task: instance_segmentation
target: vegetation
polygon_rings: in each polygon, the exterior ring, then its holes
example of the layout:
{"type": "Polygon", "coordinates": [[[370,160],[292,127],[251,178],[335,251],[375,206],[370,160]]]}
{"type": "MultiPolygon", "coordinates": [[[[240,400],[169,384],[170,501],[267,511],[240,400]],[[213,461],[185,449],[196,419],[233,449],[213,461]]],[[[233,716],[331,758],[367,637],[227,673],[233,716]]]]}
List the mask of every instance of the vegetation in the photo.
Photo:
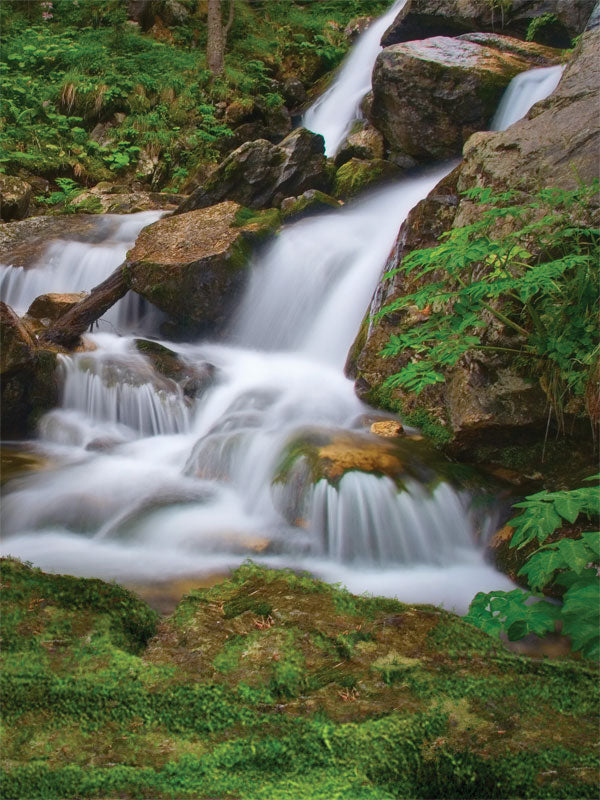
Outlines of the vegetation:
{"type": "Polygon", "coordinates": [[[289,77],[297,77],[308,87],[338,64],[349,47],[342,28],[355,15],[380,12],[387,4],[385,0],[326,0],[282,3],[277,0],[238,1],[229,37],[224,72],[215,78],[206,65],[206,15],[202,5],[193,0],[180,1],[181,18],[168,28],[159,20],[146,34],[125,19],[126,4],[120,0],[56,0],[52,3],[8,1],[2,3],[2,31],[0,168],[10,174],[68,177],[86,184],[120,175],[176,190],[197,167],[220,159],[232,141],[230,124],[225,121],[224,105],[237,104],[251,119],[283,104],[282,83],[289,77]]]}
{"type": "Polygon", "coordinates": [[[582,532],[578,538],[562,538],[557,540],[550,537],[566,522],[573,523],[585,517],[590,528],[593,519],[597,525],[600,509],[600,490],[597,476],[589,479],[597,484],[570,491],[542,492],[530,496],[514,507],[524,509],[510,523],[515,529],[511,542],[512,548],[522,548],[533,542],[539,545],[520,571],[532,589],[540,591],[554,582],[566,588],[561,604],[552,603],[538,598],[539,602],[531,603],[531,598],[536,596],[518,589],[508,592],[479,593],[474,599],[466,619],[492,635],[506,632],[510,641],[520,639],[530,633],[541,635],[554,630],[556,622],[560,622],[563,633],[571,637],[573,649],[589,658],[600,659],[600,532],[591,530],[582,532]]]}
{"type": "Polygon", "coordinates": [[[504,651],[494,639],[450,613],[427,606],[408,606],[395,600],[357,596],[302,575],[245,564],[222,584],[186,595],[172,616],[155,629],[153,613],[128,592],[101,582],[47,575],[11,559],[2,561],[3,612],[19,618],[10,648],[3,648],[2,693],[4,711],[1,796],[6,798],[125,797],[262,798],[390,800],[394,798],[540,798],[595,797],[597,764],[591,748],[596,737],[597,673],[587,665],[571,661],[552,663],[527,660],[504,651]],[[122,638],[120,624],[132,617],[139,622],[122,638]]]}
{"type": "Polygon", "coordinates": [[[418,310],[423,320],[391,338],[381,353],[388,358],[409,352],[411,361],[384,384],[419,394],[425,387],[445,381],[444,372],[456,365],[463,357],[485,351],[507,356],[531,378],[539,378],[560,425],[564,408],[573,399],[583,411],[598,354],[596,311],[600,293],[597,277],[600,232],[591,222],[589,208],[598,190],[598,183],[568,191],[545,189],[526,202],[515,192],[493,195],[490,189],[473,188],[465,194],[480,204],[483,211],[475,223],[448,231],[436,247],[412,251],[387,277],[400,273],[409,276],[419,287],[382,308],[378,316],[413,308],[418,310]]]}

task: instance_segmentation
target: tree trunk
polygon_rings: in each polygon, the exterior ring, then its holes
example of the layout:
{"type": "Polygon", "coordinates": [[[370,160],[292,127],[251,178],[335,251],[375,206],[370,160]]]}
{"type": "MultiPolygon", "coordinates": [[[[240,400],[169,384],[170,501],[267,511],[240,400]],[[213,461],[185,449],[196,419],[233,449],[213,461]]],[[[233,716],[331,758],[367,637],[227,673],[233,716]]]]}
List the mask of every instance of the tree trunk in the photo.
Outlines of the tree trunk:
{"type": "Polygon", "coordinates": [[[227,24],[223,25],[222,14],[222,7],[224,0],[208,0],[207,41],[207,66],[213,75],[219,75],[223,72],[226,41],[228,32],[233,22],[234,10],[234,0],[229,0],[229,10],[227,24]]]}
{"type": "Polygon", "coordinates": [[[89,295],[56,320],[53,326],[48,329],[40,338],[43,341],[66,346],[73,345],[92,323],[96,321],[121,298],[127,293],[128,287],[125,282],[124,264],[119,267],[104,281],[92,289],[89,295]]]}

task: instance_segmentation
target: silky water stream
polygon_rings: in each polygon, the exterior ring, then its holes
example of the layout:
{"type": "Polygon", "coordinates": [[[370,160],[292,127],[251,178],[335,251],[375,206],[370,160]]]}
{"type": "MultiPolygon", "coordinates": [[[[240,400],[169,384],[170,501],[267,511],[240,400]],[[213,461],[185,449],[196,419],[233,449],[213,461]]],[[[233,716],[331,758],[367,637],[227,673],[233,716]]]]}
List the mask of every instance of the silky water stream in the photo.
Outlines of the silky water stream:
{"type": "MultiPolygon", "coordinates": [[[[160,316],[133,297],[125,297],[86,339],[94,349],[61,358],[62,405],[42,418],[38,438],[31,445],[47,466],[7,483],[3,504],[3,553],[23,558],[46,570],[115,579],[128,585],[189,578],[221,574],[250,556],[263,563],[308,570],[325,580],[340,581],[353,591],[392,595],[406,601],[437,603],[464,613],[476,591],[508,588],[513,584],[484,560],[484,543],[497,521],[493,505],[483,512],[472,492],[451,481],[443,464],[407,473],[402,492],[391,479],[359,471],[348,471],[337,483],[313,482],[300,461],[283,482],[275,479],[291,442],[313,435],[370,436],[363,419],[372,411],[359,401],[343,371],[344,362],[403,219],[449,169],[441,167],[378,190],[343,208],[289,225],[255,260],[247,289],[226,340],[185,343],[163,342],[195,371],[215,376],[211,385],[194,398],[157,373],[135,344],[136,335],[159,337],[160,316]]],[[[0,274],[3,298],[21,313],[40,292],[88,290],[118,266],[142,227],[160,216],[158,211],[121,218],[99,218],[94,242],[51,242],[38,264],[27,272],[7,265],[0,274]]],[[[523,81],[509,103],[528,109],[522,93],[539,98],[540,81],[523,81]]],[[[380,45],[366,31],[356,49],[368,42],[373,61],[380,45]]],[[[331,113],[332,94],[320,112],[331,113]]],[[[330,153],[337,147],[335,136],[327,142],[330,153]]],[[[356,98],[350,106],[350,122],[357,109],[356,98]]],[[[514,114],[501,120],[502,128],[513,121],[514,114]]],[[[410,440],[403,454],[411,461],[410,440]]]]}
{"type": "MultiPolygon", "coordinates": [[[[322,480],[313,485],[272,483],[288,443],[308,430],[363,431],[362,417],[369,411],[354,395],[352,382],[343,377],[344,361],[402,220],[447,170],[441,169],[378,191],[348,207],[287,226],[257,260],[227,342],[164,343],[196,370],[212,365],[215,383],[199,397],[190,400],[176,384],[161,377],[134,344],[139,318],[118,311],[111,325],[121,325],[120,333],[103,330],[86,336],[96,349],[61,358],[63,393],[61,406],[43,417],[35,449],[49,460],[46,468],[9,482],[3,504],[3,551],[51,570],[139,583],[224,571],[250,555],[269,564],[305,568],[329,580],[341,580],[353,590],[393,594],[408,600],[442,603],[463,611],[476,590],[505,587],[509,582],[484,562],[475,529],[487,520],[471,512],[471,495],[429,473],[426,484],[409,477],[401,493],[390,478],[349,471],[335,487],[322,480]],[[287,507],[299,504],[300,523],[288,518],[287,507]]],[[[129,243],[113,228],[108,240],[93,244],[77,243],[80,259],[94,266],[88,286],[115,269],[146,218],[122,220],[130,233],[129,243]]],[[[49,280],[66,271],[72,247],[48,245],[49,280]]],[[[40,263],[34,291],[49,291],[40,263]]]]}

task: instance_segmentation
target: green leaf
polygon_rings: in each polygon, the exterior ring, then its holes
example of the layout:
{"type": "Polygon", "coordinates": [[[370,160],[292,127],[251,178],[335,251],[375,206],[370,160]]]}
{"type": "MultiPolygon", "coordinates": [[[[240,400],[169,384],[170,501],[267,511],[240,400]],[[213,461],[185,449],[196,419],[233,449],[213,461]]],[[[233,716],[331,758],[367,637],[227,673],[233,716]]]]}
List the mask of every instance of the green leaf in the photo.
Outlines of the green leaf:
{"type": "Polygon", "coordinates": [[[569,522],[574,523],[579,515],[581,507],[581,503],[572,494],[565,492],[554,501],[554,507],[559,514],[569,522]]]}

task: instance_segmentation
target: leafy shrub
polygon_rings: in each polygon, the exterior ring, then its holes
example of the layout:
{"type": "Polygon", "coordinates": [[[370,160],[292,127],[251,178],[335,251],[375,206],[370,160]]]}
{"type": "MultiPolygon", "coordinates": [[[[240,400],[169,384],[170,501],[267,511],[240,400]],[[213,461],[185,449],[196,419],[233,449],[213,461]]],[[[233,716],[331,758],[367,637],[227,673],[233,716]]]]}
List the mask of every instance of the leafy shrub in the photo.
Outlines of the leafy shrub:
{"type": "MultiPolygon", "coordinates": [[[[562,622],[562,632],[571,637],[573,649],[581,651],[588,658],[600,658],[600,532],[584,531],[578,539],[568,538],[547,542],[548,538],[566,522],[573,523],[583,516],[591,520],[600,514],[600,489],[597,485],[568,491],[540,492],[515,505],[523,511],[509,523],[515,528],[510,547],[522,548],[532,542],[541,544],[518,573],[526,577],[532,589],[539,591],[553,581],[567,588],[561,606],[541,599],[532,604],[531,599],[537,596],[519,589],[508,592],[478,593],[472,602],[466,619],[492,635],[498,636],[505,630],[510,641],[518,640],[530,633],[541,635],[554,629],[556,620],[562,622]]],[[[588,480],[597,482],[599,475],[588,480]]]]}
{"type": "Polygon", "coordinates": [[[416,291],[399,297],[380,311],[378,317],[416,307],[423,320],[391,338],[380,354],[388,358],[408,353],[412,359],[400,372],[388,378],[384,386],[420,393],[426,387],[446,380],[442,371],[453,367],[464,355],[485,351],[508,355],[532,376],[543,376],[543,384],[559,421],[565,404],[572,396],[583,399],[598,350],[596,309],[600,293],[597,278],[600,231],[588,223],[589,207],[598,190],[598,182],[569,191],[550,189],[540,191],[530,203],[508,204],[518,198],[515,192],[494,195],[490,189],[475,188],[464,193],[483,207],[478,221],[444,234],[436,247],[412,251],[386,277],[400,273],[421,284],[416,291]],[[502,341],[492,341],[483,334],[491,318],[502,331],[502,341]],[[502,233],[508,221],[514,231],[502,233]]]}

